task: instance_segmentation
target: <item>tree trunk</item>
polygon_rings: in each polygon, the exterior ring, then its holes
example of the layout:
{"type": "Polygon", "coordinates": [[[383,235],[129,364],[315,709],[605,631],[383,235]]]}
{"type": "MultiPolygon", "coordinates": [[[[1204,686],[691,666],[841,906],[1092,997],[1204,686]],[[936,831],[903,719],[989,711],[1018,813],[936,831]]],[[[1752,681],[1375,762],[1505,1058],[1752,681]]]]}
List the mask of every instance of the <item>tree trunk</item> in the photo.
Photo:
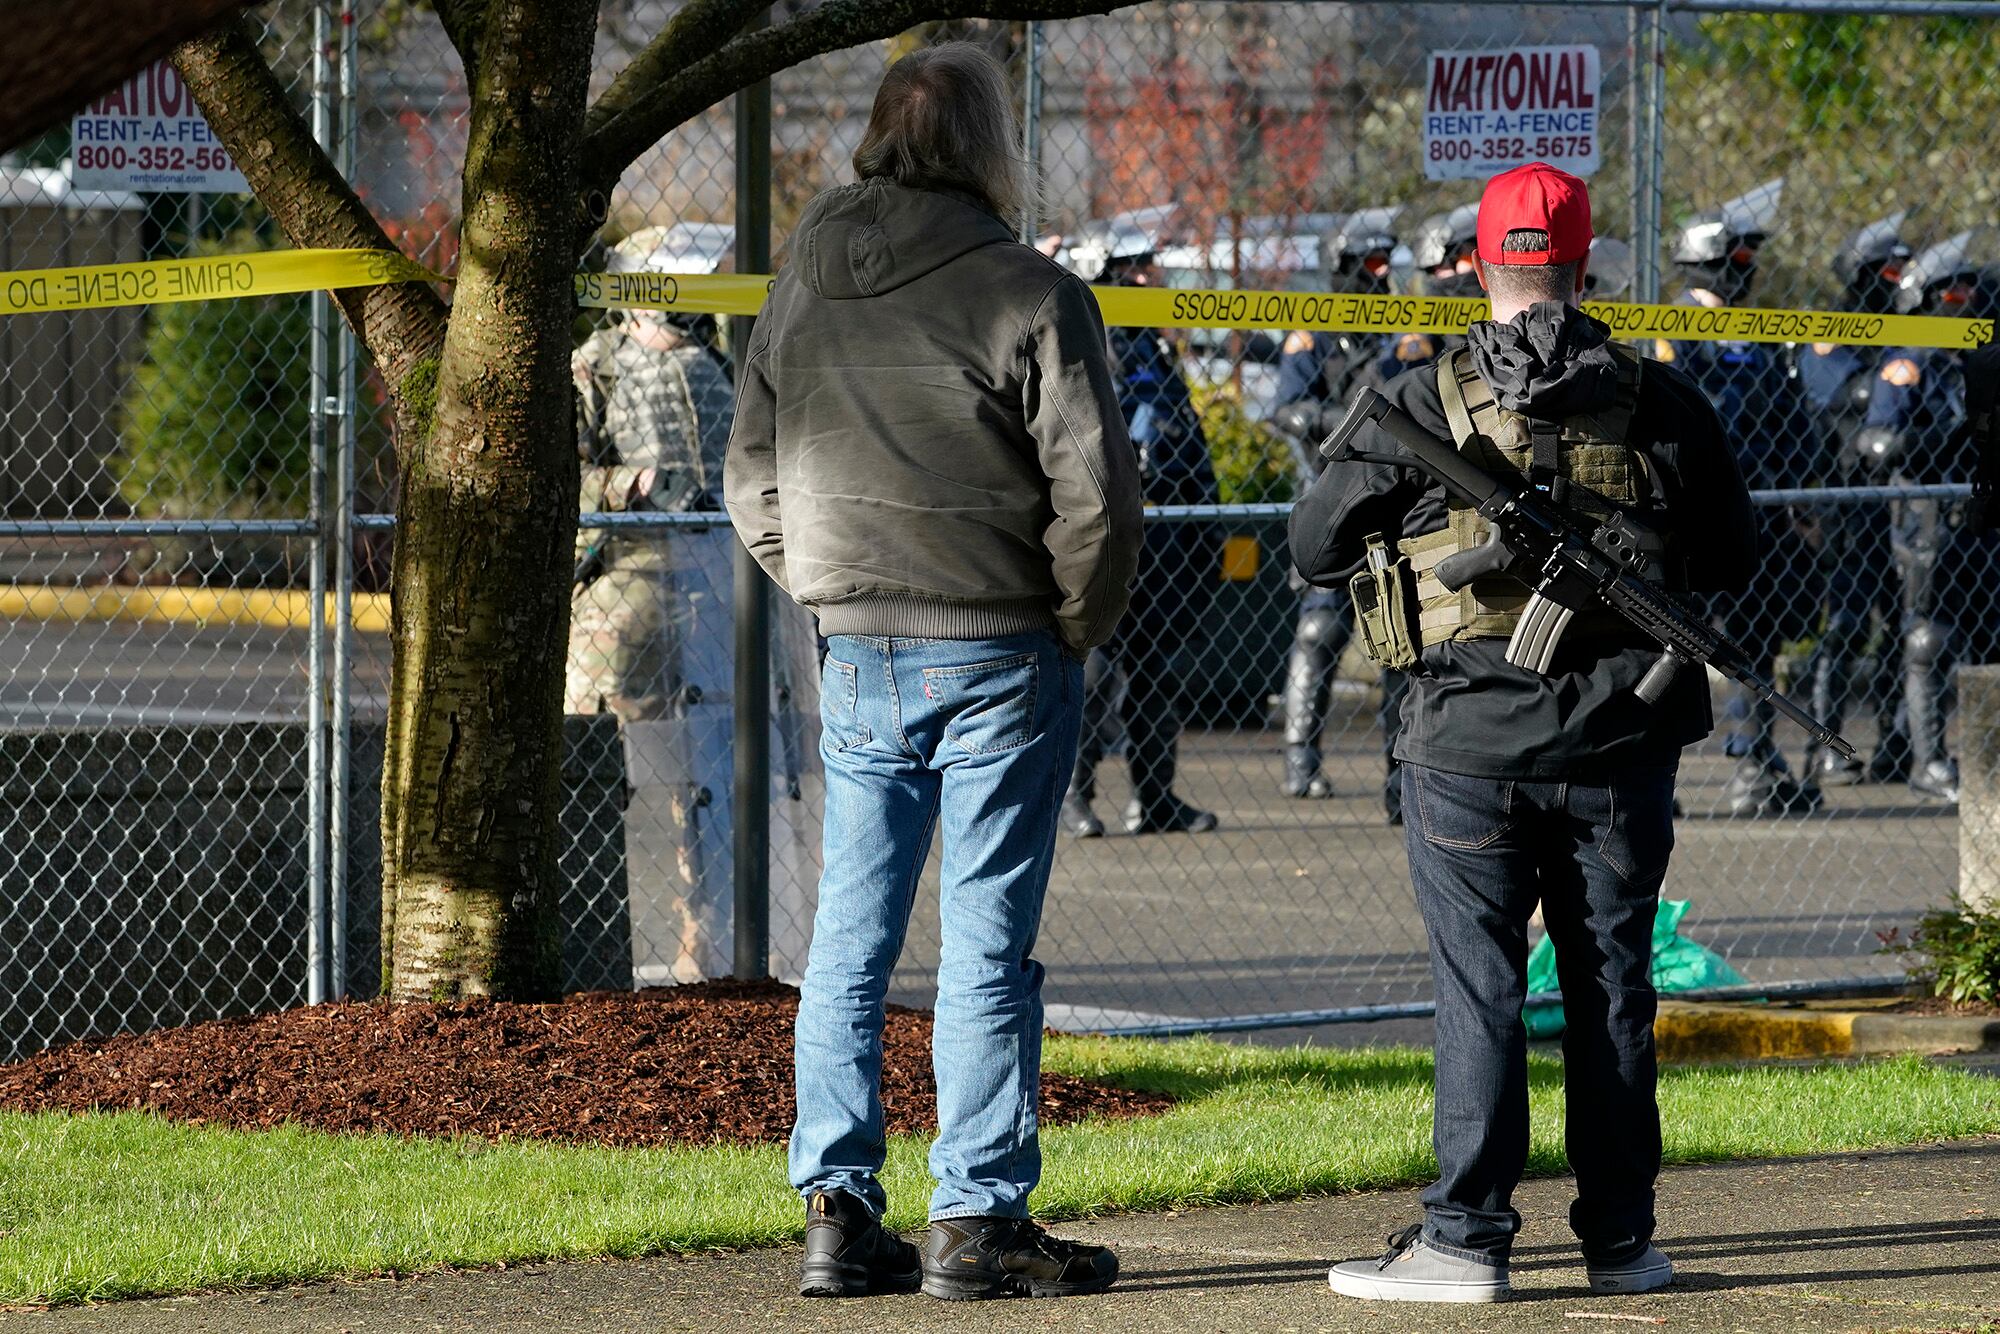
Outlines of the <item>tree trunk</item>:
{"type": "Polygon", "coordinates": [[[437,376],[431,430],[403,459],[393,580],[395,649],[384,795],[385,903],[393,914],[392,998],[441,1000],[468,995],[550,997],[560,990],[557,846],[563,675],[578,482],[569,368],[577,165],[595,7],[575,0],[504,0],[489,7],[481,32],[467,155],[460,270],[437,376]]]}

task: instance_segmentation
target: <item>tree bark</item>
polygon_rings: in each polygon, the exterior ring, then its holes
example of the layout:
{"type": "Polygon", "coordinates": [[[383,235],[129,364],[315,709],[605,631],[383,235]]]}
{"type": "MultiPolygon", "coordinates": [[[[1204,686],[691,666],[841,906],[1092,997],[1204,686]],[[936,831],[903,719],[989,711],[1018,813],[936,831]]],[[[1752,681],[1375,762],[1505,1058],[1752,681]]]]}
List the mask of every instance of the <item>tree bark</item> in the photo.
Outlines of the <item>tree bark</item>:
{"type": "Polygon", "coordinates": [[[395,903],[392,998],[441,1000],[476,994],[531,999],[556,995],[560,987],[557,857],[563,668],[578,484],[569,368],[577,165],[596,6],[576,0],[495,0],[481,23],[466,164],[460,269],[438,374],[433,429],[403,460],[393,578],[395,644],[384,807],[385,897],[395,903]]]}
{"type": "Polygon", "coordinates": [[[153,0],[138,6],[127,0],[23,0],[7,7],[7,39],[0,43],[0,149],[12,148],[58,122],[61,118],[167,54],[175,43],[200,32],[243,5],[244,0],[153,0]]]}

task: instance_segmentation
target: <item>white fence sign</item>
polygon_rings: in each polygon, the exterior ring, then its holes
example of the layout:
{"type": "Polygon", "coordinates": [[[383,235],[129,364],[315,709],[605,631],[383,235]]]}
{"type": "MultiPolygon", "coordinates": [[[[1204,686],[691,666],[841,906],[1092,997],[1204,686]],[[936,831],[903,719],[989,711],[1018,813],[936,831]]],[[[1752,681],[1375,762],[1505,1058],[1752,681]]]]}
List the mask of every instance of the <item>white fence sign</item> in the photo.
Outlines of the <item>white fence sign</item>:
{"type": "Polygon", "coordinates": [[[131,77],[78,112],[71,121],[71,185],[83,189],[167,192],[248,193],[248,185],[202,115],[173,66],[163,60],[131,77]]]}
{"type": "Polygon", "coordinates": [[[1543,161],[1587,177],[1600,165],[1600,57],[1594,45],[1522,47],[1473,51],[1434,51],[1428,55],[1423,122],[1423,152],[1427,179],[1482,178],[1529,162],[1543,161]]]}

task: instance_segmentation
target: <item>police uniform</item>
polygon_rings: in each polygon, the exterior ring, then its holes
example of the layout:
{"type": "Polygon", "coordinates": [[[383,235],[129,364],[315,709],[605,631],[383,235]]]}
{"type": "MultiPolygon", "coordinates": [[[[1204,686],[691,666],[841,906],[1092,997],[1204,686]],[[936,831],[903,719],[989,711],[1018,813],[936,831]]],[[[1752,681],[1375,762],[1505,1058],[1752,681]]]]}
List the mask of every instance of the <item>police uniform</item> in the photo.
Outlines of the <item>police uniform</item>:
{"type": "MultiPolygon", "coordinates": [[[[1870,765],[1883,778],[1906,774],[1911,788],[1922,795],[1955,802],[1958,790],[1957,768],[1945,747],[1951,665],[1969,652],[1980,653],[1993,617],[1982,613],[1991,597],[1967,576],[1988,569],[1988,547],[1965,526],[1963,506],[1928,498],[1908,498],[1892,505],[1893,547],[1900,583],[1903,690],[1896,725],[1870,765]]],[[[1968,482],[1976,475],[1972,423],[1961,352],[1938,348],[1892,348],[1883,356],[1863,429],[1853,446],[1877,481],[1917,485],[1968,482]]],[[[1975,318],[1990,314],[1996,305],[1996,276],[1973,263],[1969,248],[1975,234],[1967,232],[1938,243],[1913,260],[1898,292],[1897,307],[1902,312],[1975,318]]]]}
{"type": "MultiPolygon", "coordinates": [[[[1747,342],[1687,340],[1655,343],[1655,355],[1689,376],[1715,407],[1743,475],[1753,489],[1794,489],[1814,480],[1825,455],[1788,367],[1774,346],[1747,342]]],[[[1758,513],[1763,561],[1755,586],[1711,601],[1724,630],[1737,640],[1760,670],[1766,670],[1785,642],[1816,629],[1818,599],[1812,593],[1815,555],[1788,510],[1763,506],[1758,513]]],[[[1711,306],[1732,306],[1748,298],[1757,272],[1757,256],[1782,198],[1782,177],[1696,218],[1682,231],[1673,258],[1690,282],[1682,301],[1711,306]]],[[[1725,754],[1738,761],[1723,791],[1729,813],[1750,816],[1802,815],[1817,809],[1822,799],[1816,784],[1793,777],[1773,738],[1774,709],[1733,682],[1727,688],[1725,754]]]]}
{"type": "MultiPolygon", "coordinates": [[[[593,333],[577,354],[583,402],[580,447],[585,454],[580,500],[581,512],[612,512],[628,508],[708,509],[720,490],[722,457],[733,416],[733,392],[725,372],[705,347],[687,342],[671,349],[648,348],[621,329],[593,333]],[[633,488],[644,470],[655,470],[653,492],[636,497],[633,488]]],[[[667,539],[654,535],[622,537],[606,533],[579,533],[580,561],[587,575],[574,592],[566,680],[566,710],[573,713],[614,712],[627,722],[664,718],[677,706],[682,684],[680,638],[689,611],[677,598],[673,556],[667,539]]]]}
{"type": "MultiPolygon", "coordinates": [[[[1650,1244],[1659,1147],[1649,968],[1652,929],[1671,845],[1674,777],[1681,749],[1713,726],[1703,672],[1685,671],[1654,705],[1634,692],[1659,655],[1658,644],[1600,608],[1576,614],[1545,676],[1507,662],[1507,642],[1530,592],[1518,579],[1490,573],[1452,591],[1437,576],[1442,560],[1481,545],[1485,523],[1418,471],[1370,461],[1333,465],[1291,514],[1292,551],[1303,576],[1326,587],[1393,559],[1407,618],[1389,639],[1415,658],[1399,741],[1412,880],[1429,939],[1437,1012],[1435,1142],[1441,1179],[1424,1193],[1425,1223],[1396,1236],[1384,1260],[1339,1264],[1329,1276],[1335,1290],[1355,1297],[1433,1299],[1446,1287],[1479,1301],[1505,1296],[1507,1256],[1520,1221],[1510,1202],[1528,1147],[1526,1045],[1521,1020],[1530,919],[1538,906],[1554,944],[1568,1022],[1568,1150],[1580,1197],[1570,1213],[1593,1278],[1616,1272],[1639,1288],[1663,1284],[1672,1269],[1650,1244]]],[[[1582,519],[1616,509],[1664,536],[1656,571],[1667,585],[1693,592],[1741,587],[1755,566],[1756,536],[1745,486],[1712,407],[1681,371],[1642,361],[1576,308],[1545,302],[1502,324],[1484,321],[1468,330],[1469,346],[1393,383],[1386,395],[1424,428],[1497,476],[1512,472],[1582,519]]],[[[1486,262],[1567,263],[1586,253],[1590,225],[1582,181],[1537,163],[1489,183],[1478,249],[1486,262]],[[1550,250],[1517,258],[1501,249],[1506,233],[1523,228],[1549,232],[1550,250]]],[[[1370,426],[1353,441],[1365,453],[1398,454],[1393,438],[1370,426]]]]}
{"type": "MultiPolygon", "coordinates": [[[[1853,672],[1876,622],[1885,628],[1881,638],[1893,663],[1898,639],[1898,581],[1895,577],[1888,508],[1878,504],[1824,506],[1815,513],[1823,613],[1810,666],[1813,714],[1839,731],[1853,684],[1853,672]]],[[[1799,391],[1819,433],[1824,460],[1814,481],[1826,485],[1867,484],[1871,479],[1851,443],[1865,422],[1882,358],[1880,348],[1832,343],[1802,345],[1792,350],[1799,391]]],[[[1867,315],[1892,310],[1898,281],[1911,252],[1899,237],[1904,212],[1864,225],[1842,248],[1833,267],[1846,283],[1841,308],[1867,315]]],[[[1809,744],[1806,775],[1822,786],[1853,784],[1867,776],[1861,761],[1809,744]]],[[[1895,692],[1863,689],[1864,704],[1873,701],[1880,737],[1894,732],[1895,692]]]]}
{"type": "MultiPolygon", "coordinates": [[[[1111,640],[1094,655],[1086,673],[1083,733],[1062,819],[1070,833],[1089,836],[1102,831],[1088,804],[1095,796],[1095,774],[1106,753],[1110,716],[1122,724],[1133,798],[1123,814],[1126,832],[1205,831],[1216,827],[1213,814],[1190,805],[1175,794],[1182,690],[1177,654],[1208,610],[1218,569],[1219,543],[1212,524],[1155,521],[1145,526],[1142,552],[1128,610],[1111,640]]],[[[1216,504],[1218,489],[1206,437],[1171,344],[1156,328],[1115,327],[1107,331],[1120,404],[1139,461],[1144,499],[1148,505],[1216,504]]]]}
{"type": "MultiPolygon", "coordinates": [[[[1321,466],[1313,450],[1338,420],[1352,394],[1362,386],[1380,388],[1403,371],[1432,360],[1437,349],[1428,335],[1297,332],[1288,335],[1281,357],[1274,419],[1303,453],[1300,475],[1302,489],[1317,479],[1321,466]]],[[[1332,676],[1352,634],[1351,605],[1342,593],[1294,581],[1302,596],[1281,697],[1285,751],[1282,791],[1290,797],[1320,799],[1332,796],[1335,788],[1322,772],[1320,742],[1331,701],[1332,676]]],[[[1389,207],[1350,214],[1328,244],[1337,257],[1328,282],[1333,291],[1386,292],[1387,258],[1398,242],[1389,227],[1400,209],[1389,207]],[[1380,271],[1368,267],[1371,257],[1380,257],[1380,271]]],[[[1402,698],[1400,673],[1383,673],[1378,714],[1385,763],[1384,808],[1390,823],[1400,822],[1400,784],[1392,747],[1402,698]]]]}

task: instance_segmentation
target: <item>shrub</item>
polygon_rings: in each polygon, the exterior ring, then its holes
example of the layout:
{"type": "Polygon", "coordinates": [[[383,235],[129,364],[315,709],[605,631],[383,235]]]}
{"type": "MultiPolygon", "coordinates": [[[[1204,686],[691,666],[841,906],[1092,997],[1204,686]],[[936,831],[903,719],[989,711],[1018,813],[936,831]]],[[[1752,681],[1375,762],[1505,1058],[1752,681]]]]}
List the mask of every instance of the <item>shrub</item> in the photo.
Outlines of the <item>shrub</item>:
{"type": "Polygon", "coordinates": [[[1192,386],[1193,400],[1209,444],[1222,504],[1268,503],[1290,501],[1295,493],[1295,465],[1289,447],[1273,428],[1253,420],[1247,413],[1236,390],[1229,384],[1208,385],[1197,383],[1192,386]]]}
{"type": "Polygon", "coordinates": [[[1895,930],[1882,934],[1885,952],[1909,956],[1908,971],[1931,995],[1962,1004],[2000,1004],[2000,911],[1981,911],[1959,901],[1949,907],[1927,913],[1905,939],[1895,930]]]}
{"type": "MultiPolygon", "coordinates": [[[[309,475],[309,310],[305,296],[273,296],[158,305],[150,310],[143,354],[126,393],[122,447],[114,463],[121,497],[136,515],[176,517],[294,517],[304,515],[309,475]]],[[[203,253],[223,253],[262,248],[253,234],[242,232],[222,243],[203,246],[203,253]]]]}

